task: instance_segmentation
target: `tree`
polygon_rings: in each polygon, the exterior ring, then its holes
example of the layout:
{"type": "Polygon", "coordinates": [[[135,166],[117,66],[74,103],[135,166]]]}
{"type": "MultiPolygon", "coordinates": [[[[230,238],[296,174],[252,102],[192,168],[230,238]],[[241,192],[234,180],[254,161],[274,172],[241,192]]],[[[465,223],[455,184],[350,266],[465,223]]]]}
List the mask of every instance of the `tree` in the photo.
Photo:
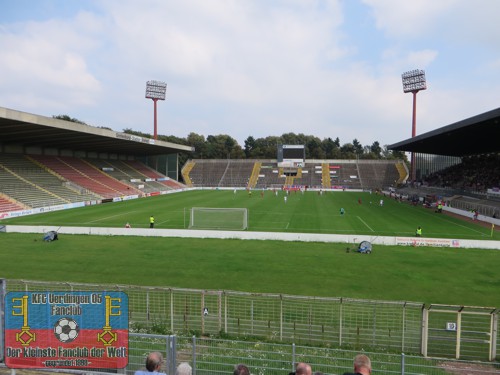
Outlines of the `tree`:
{"type": "Polygon", "coordinates": [[[68,115],[53,115],[52,117],[56,119],[65,120],[63,121],[68,121],[85,125],[87,125],[86,123],[75,118],[72,118],[68,115]]]}
{"type": "Polygon", "coordinates": [[[382,149],[378,141],[375,141],[370,148],[370,152],[371,152],[377,156],[377,158],[380,158],[380,156],[382,149]]]}
{"type": "Polygon", "coordinates": [[[255,139],[251,136],[249,136],[244,142],[244,150],[246,158],[250,158],[252,154],[252,153],[255,149],[256,145],[256,143],[255,139]]]}
{"type": "Polygon", "coordinates": [[[322,147],[322,143],[320,139],[316,137],[310,136],[308,136],[306,142],[306,156],[307,158],[318,159],[323,159],[326,157],[326,153],[322,147]]]}
{"type": "Polygon", "coordinates": [[[349,143],[347,143],[343,145],[340,150],[341,152],[341,157],[344,159],[356,159],[356,149],[353,144],[349,143]]]}
{"type": "Polygon", "coordinates": [[[207,155],[206,150],[206,141],[204,136],[193,132],[192,132],[188,134],[187,139],[187,144],[195,148],[195,152],[192,155],[193,158],[198,158],[203,159],[203,157],[207,155]]]}
{"type": "Polygon", "coordinates": [[[236,140],[228,135],[209,135],[207,138],[207,158],[214,159],[223,159],[230,158],[233,154],[235,158],[239,158],[244,157],[243,149],[238,145],[236,140]]]}
{"type": "Polygon", "coordinates": [[[352,144],[354,148],[354,151],[357,156],[361,156],[363,153],[363,147],[360,142],[356,139],[354,139],[352,144]]]}

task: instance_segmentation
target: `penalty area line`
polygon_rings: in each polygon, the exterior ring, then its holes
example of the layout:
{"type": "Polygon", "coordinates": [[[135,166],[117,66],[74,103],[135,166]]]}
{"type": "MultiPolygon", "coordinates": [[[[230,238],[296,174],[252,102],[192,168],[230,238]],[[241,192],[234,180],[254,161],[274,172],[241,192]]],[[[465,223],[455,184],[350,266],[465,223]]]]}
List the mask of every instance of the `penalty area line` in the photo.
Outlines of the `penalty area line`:
{"type": "Polygon", "coordinates": [[[127,212],[118,214],[110,216],[104,217],[99,218],[91,221],[84,222],[84,224],[87,224],[96,222],[104,220],[107,220],[113,218],[130,214],[138,211],[129,211],[127,212]]]}
{"type": "Polygon", "coordinates": [[[375,232],[361,217],[357,216],[357,217],[370,231],[375,232]]]}

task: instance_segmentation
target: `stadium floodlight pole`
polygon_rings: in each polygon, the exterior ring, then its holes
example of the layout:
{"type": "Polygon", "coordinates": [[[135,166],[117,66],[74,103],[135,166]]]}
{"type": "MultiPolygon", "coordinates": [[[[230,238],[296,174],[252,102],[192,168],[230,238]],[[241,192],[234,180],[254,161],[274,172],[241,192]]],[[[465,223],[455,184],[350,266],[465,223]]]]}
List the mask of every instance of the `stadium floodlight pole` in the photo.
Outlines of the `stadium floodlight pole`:
{"type": "Polygon", "coordinates": [[[157,100],[165,100],[167,84],[165,82],[157,81],[146,81],[146,92],[145,97],[153,100],[154,104],[154,139],[157,140],[157,100]]]}
{"type": "MultiPolygon", "coordinates": [[[[402,76],[403,89],[404,93],[412,92],[413,96],[413,103],[412,126],[412,137],[416,137],[416,96],[418,92],[422,90],[426,90],[426,84],[425,71],[417,69],[403,73],[402,76]]],[[[416,179],[415,154],[416,153],[412,152],[411,157],[411,177],[413,183],[416,179]]]]}

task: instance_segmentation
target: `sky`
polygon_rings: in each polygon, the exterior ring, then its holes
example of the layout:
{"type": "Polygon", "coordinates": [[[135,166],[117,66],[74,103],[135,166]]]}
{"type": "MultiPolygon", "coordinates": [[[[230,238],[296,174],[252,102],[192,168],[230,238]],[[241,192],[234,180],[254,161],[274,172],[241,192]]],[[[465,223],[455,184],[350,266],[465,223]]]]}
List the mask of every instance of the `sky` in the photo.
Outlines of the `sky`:
{"type": "Polygon", "coordinates": [[[500,0],[488,0],[202,0],[0,0],[0,107],[47,116],[68,115],[93,126],[108,127],[116,131],[131,129],[152,134],[154,128],[153,101],[145,98],[146,81],[155,80],[167,82],[166,101],[158,101],[158,134],[185,138],[192,132],[205,136],[228,134],[242,146],[248,137],[263,138],[291,132],[340,140],[342,145],[356,139],[365,146],[377,141],[383,146],[411,138],[413,94],[403,93],[401,74],[418,68],[425,71],[428,89],[417,94],[417,136],[481,113],[500,107],[500,0]]]}

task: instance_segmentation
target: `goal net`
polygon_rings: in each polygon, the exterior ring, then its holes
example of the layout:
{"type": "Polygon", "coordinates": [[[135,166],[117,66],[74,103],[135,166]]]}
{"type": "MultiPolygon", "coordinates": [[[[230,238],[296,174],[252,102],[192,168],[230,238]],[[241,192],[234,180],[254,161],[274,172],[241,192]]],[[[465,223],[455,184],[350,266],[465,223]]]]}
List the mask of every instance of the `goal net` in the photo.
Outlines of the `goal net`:
{"type": "Polygon", "coordinates": [[[231,230],[246,230],[248,227],[248,209],[244,208],[215,208],[191,207],[189,227],[191,229],[208,229],[231,230]]]}

